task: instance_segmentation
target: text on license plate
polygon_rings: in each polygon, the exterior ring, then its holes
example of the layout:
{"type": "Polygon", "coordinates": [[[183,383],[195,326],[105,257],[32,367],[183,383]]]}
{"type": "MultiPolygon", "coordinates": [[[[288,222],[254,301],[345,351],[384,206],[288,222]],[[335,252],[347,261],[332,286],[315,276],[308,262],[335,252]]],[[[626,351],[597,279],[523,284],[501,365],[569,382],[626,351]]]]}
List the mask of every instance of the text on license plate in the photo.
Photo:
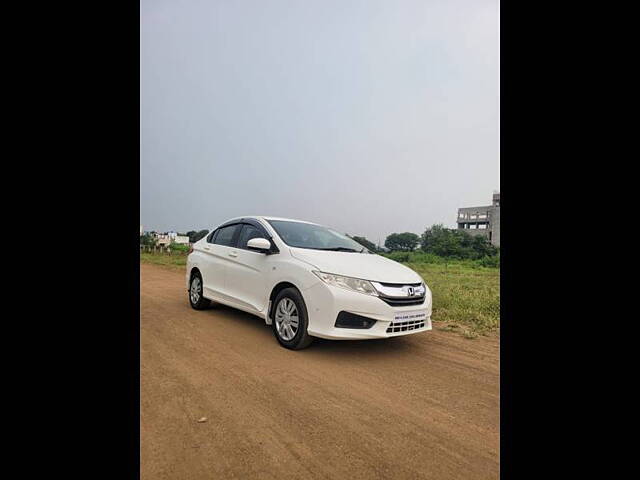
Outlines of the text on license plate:
{"type": "Polygon", "coordinates": [[[416,311],[404,312],[395,314],[394,318],[394,322],[399,322],[410,321],[421,320],[426,318],[426,310],[422,310],[420,311],[416,311]]]}

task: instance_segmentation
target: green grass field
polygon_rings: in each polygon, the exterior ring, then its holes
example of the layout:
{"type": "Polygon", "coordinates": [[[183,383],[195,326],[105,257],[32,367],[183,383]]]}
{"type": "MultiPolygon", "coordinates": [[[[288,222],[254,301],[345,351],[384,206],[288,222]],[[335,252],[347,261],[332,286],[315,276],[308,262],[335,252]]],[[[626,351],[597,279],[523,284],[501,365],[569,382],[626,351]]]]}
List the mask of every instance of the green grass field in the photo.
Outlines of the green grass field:
{"type": "Polygon", "coordinates": [[[177,269],[184,269],[186,263],[187,255],[182,253],[175,253],[171,255],[156,253],[140,252],[140,259],[141,263],[160,265],[177,269]]]}
{"type": "MultiPolygon", "coordinates": [[[[427,263],[404,263],[422,276],[432,291],[433,297],[433,316],[434,328],[457,332],[467,338],[473,338],[499,330],[500,320],[500,268],[486,268],[472,267],[460,261],[447,264],[427,263]]],[[[140,253],[140,262],[154,264],[178,270],[183,269],[186,264],[186,254],[175,253],[171,255],[164,254],[140,253]]]]}
{"type": "Polygon", "coordinates": [[[436,328],[458,332],[467,338],[472,338],[495,331],[499,331],[500,319],[500,268],[473,268],[459,264],[439,265],[441,264],[405,263],[421,275],[432,291],[433,297],[433,308],[432,319],[436,328]]]}

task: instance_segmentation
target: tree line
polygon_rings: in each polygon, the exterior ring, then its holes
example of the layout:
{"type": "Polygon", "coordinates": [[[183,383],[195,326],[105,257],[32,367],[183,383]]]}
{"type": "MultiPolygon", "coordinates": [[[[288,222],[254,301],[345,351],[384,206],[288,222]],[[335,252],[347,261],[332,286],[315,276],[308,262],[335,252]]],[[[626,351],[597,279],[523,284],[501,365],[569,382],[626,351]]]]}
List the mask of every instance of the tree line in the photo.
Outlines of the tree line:
{"type": "MultiPolygon", "coordinates": [[[[440,224],[430,226],[420,235],[411,232],[393,233],[386,238],[384,246],[391,252],[410,252],[418,250],[443,257],[462,259],[477,259],[494,256],[499,253],[499,249],[492,245],[486,237],[471,235],[463,230],[447,228],[440,224]]],[[[363,237],[353,236],[352,239],[374,252],[380,251],[375,244],[363,237]]]]}
{"type": "MultiPolygon", "coordinates": [[[[384,245],[390,252],[412,252],[418,250],[444,257],[463,259],[477,259],[494,256],[499,253],[499,249],[492,245],[486,237],[470,235],[462,230],[446,228],[441,224],[435,224],[428,228],[420,235],[411,232],[393,233],[386,237],[384,245]]],[[[369,250],[377,253],[381,250],[372,242],[363,236],[349,236],[354,240],[369,250]]],[[[208,234],[209,230],[204,229],[198,231],[192,230],[183,235],[189,236],[189,242],[193,244],[208,234]]],[[[145,233],[141,238],[141,245],[155,245],[155,240],[151,234],[145,233]]]]}

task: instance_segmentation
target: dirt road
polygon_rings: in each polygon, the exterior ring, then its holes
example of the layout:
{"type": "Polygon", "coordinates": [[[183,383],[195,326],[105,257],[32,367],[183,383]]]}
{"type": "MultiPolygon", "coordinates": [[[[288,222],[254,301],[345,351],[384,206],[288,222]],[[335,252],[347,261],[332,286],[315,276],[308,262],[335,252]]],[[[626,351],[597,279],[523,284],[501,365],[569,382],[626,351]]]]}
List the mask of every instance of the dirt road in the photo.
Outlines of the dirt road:
{"type": "Polygon", "coordinates": [[[468,340],[454,334],[435,330],[430,332],[386,340],[347,342],[317,340],[309,349],[295,352],[280,348],[268,326],[258,318],[220,305],[204,312],[190,309],[182,272],[144,264],[141,268],[141,475],[143,479],[278,479],[301,478],[362,479],[497,479],[499,475],[499,342],[496,337],[468,340]]]}

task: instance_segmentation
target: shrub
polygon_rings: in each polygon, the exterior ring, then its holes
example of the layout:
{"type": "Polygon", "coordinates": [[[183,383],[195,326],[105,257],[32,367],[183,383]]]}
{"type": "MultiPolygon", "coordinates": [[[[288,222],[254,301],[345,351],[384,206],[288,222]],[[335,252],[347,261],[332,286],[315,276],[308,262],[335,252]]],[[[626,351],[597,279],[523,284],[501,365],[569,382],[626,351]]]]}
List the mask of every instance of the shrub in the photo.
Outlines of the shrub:
{"type": "Polygon", "coordinates": [[[155,239],[151,234],[147,233],[143,234],[145,235],[140,236],[140,245],[149,246],[153,246],[157,243],[155,239]]]}
{"type": "Polygon", "coordinates": [[[410,253],[408,252],[403,252],[397,251],[385,255],[386,257],[398,262],[408,262],[410,258],[410,253]]]}
{"type": "Polygon", "coordinates": [[[500,267],[500,254],[493,256],[485,256],[477,261],[481,266],[486,267],[492,268],[496,268],[500,267]]]}
{"type": "Polygon", "coordinates": [[[433,225],[422,234],[421,241],[421,249],[426,252],[435,254],[440,256],[461,259],[480,259],[486,256],[492,256],[497,254],[497,249],[483,236],[473,236],[462,230],[445,228],[443,225],[433,225]]]}
{"type": "Polygon", "coordinates": [[[447,259],[432,253],[418,252],[411,252],[410,256],[408,261],[415,263],[442,264],[446,263],[447,259]]]}
{"type": "Polygon", "coordinates": [[[188,252],[189,248],[189,245],[175,243],[171,243],[170,246],[169,246],[172,251],[184,252],[188,252]]]}

